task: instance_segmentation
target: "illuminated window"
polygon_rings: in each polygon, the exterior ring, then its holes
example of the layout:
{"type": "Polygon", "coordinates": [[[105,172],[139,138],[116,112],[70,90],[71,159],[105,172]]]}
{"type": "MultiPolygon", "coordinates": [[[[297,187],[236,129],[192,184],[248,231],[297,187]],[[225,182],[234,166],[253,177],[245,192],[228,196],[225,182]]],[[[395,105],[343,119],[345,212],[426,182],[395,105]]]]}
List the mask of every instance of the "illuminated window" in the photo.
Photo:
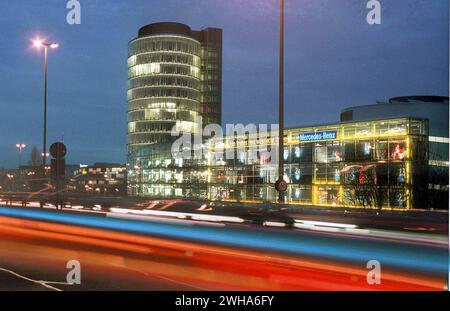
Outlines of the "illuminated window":
{"type": "Polygon", "coordinates": [[[161,69],[161,67],[159,63],[151,63],[147,64],[143,64],[134,66],[129,69],[130,77],[131,78],[132,77],[151,74],[160,73],[161,69]]]}

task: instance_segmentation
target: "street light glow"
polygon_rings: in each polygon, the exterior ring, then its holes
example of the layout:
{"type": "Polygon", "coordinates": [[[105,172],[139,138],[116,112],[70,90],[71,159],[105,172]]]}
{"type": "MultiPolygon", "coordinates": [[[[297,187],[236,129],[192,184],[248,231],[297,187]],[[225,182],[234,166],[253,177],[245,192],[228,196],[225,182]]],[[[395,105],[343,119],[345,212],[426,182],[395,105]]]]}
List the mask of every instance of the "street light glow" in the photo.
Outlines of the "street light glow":
{"type": "Polygon", "coordinates": [[[33,40],[33,45],[37,48],[38,48],[42,47],[55,49],[59,47],[59,44],[57,43],[51,42],[53,43],[42,42],[44,41],[38,38],[33,40]]]}
{"type": "Polygon", "coordinates": [[[37,39],[33,40],[33,45],[36,47],[41,47],[43,44],[41,40],[40,39],[37,39]]]}

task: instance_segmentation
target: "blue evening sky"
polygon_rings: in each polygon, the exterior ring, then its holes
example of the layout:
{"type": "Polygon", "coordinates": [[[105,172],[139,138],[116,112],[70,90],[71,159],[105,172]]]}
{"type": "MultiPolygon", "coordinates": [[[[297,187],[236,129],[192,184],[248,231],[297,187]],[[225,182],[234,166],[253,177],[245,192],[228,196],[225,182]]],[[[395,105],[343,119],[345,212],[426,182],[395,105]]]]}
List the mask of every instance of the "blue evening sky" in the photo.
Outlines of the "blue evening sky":
{"type": "MultiPolygon", "coordinates": [[[[278,35],[278,0],[80,0],[82,8],[82,25],[68,25],[66,21],[66,0],[19,0],[5,2],[0,13],[1,44],[0,55],[0,167],[15,167],[19,157],[15,145],[19,141],[29,145],[23,157],[27,160],[32,145],[42,145],[43,83],[43,56],[31,47],[31,41],[36,35],[60,42],[60,49],[51,52],[49,60],[48,142],[63,139],[69,148],[68,163],[88,163],[103,161],[124,162],[126,155],[126,130],[127,42],[137,35],[137,29],[146,24],[162,21],[175,21],[189,24],[192,28],[219,27],[224,29],[223,84],[223,123],[277,123],[278,35]]],[[[382,0],[382,25],[370,27],[366,21],[366,0],[286,0],[286,126],[294,126],[338,121],[340,111],[343,107],[371,103],[402,95],[448,95],[449,0],[382,0]]]]}

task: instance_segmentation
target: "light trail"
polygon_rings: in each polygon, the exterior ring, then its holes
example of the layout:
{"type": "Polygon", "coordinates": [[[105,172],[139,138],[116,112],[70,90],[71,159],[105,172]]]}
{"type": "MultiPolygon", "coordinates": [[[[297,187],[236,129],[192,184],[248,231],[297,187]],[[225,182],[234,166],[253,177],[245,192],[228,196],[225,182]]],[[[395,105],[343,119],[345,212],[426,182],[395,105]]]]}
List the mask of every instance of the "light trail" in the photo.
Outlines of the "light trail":
{"type": "Polygon", "coordinates": [[[332,235],[327,238],[309,235],[289,234],[277,232],[267,232],[240,228],[232,229],[179,225],[163,223],[154,223],[66,213],[47,211],[41,211],[0,207],[0,215],[84,226],[170,238],[238,247],[320,258],[325,258],[355,263],[363,266],[369,261],[375,259],[383,263],[383,266],[397,269],[442,275],[448,272],[448,249],[444,247],[429,246],[414,247],[397,243],[390,243],[383,241],[373,241],[369,243],[363,240],[338,238],[332,235]]]}
{"type": "Polygon", "coordinates": [[[333,223],[329,222],[313,221],[309,221],[305,220],[295,219],[295,222],[300,223],[307,225],[308,225],[323,227],[341,228],[348,229],[346,228],[354,229],[358,226],[351,224],[333,223]]]}
{"type": "Polygon", "coordinates": [[[274,227],[279,227],[283,228],[287,226],[286,224],[282,222],[266,221],[263,224],[263,226],[274,227]]]}
{"type": "Polygon", "coordinates": [[[138,210],[119,208],[110,208],[111,212],[115,213],[124,214],[149,215],[158,216],[163,216],[184,219],[190,218],[196,220],[202,220],[214,222],[224,222],[243,223],[245,220],[239,217],[228,216],[214,215],[208,215],[192,213],[172,212],[168,211],[154,210],[138,210]]]}
{"type": "MultiPolygon", "coordinates": [[[[382,284],[374,288],[366,283],[366,266],[356,266],[325,259],[309,259],[258,251],[238,249],[227,247],[172,240],[98,229],[59,224],[39,222],[5,217],[0,217],[0,232],[5,240],[10,236],[17,237],[21,242],[25,239],[34,243],[22,246],[31,251],[33,262],[39,254],[48,258],[62,257],[64,262],[74,254],[65,255],[67,246],[73,247],[83,263],[101,264],[105,266],[115,266],[166,279],[178,283],[204,289],[261,290],[366,290],[442,290],[445,281],[438,278],[401,273],[387,268],[383,269],[382,284]],[[42,246],[36,248],[33,244],[47,240],[52,241],[53,245],[59,241],[65,248],[48,250],[42,246]],[[120,257],[108,255],[109,249],[123,252],[120,257]],[[96,246],[86,253],[77,245],[85,245],[96,246]],[[145,255],[145,259],[134,258],[132,254],[145,255]]],[[[14,244],[14,241],[10,241],[6,253],[0,248],[0,252],[4,257],[14,244]]],[[[27,255],[18,250],[20,257],[27,255]]]]}
{"type": "Polygon", "coordinates": [[[176,219],[172,218],[168,218],[153,216],[152,217],[127,214],[106,213],[106,216],[112,218],[124,219],[141,221],[148,222],[159,222],[171,224],[186,225],[197,225],[201,226],[220,227],[225,227],[225,224],[221,223],[210,222],[196,221],[192,221],[178,218],[176,219]]]}

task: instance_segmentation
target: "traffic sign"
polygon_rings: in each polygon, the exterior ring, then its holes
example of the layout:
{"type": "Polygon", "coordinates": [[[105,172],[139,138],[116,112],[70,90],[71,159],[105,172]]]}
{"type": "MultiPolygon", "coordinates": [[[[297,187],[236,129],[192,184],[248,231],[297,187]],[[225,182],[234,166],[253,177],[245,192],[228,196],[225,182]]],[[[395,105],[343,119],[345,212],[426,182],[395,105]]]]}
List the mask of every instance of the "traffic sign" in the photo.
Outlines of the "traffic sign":
{"type": "Polygon", "coordinates": [[[283,179],[280,179],[276,181],[275,185],[275,189],[279,192],[286,192],[286,191],[288,187],[288,186],[287,182],[283,179]]]}
{"type": "Polygon", "coordinates": [[[53,143],[50,148],[50,152],[51,156],[57,159],[61,159],[64,158],[67,152],[67,149],[63,142],[57,142],[55,143],[53,143]]]}

